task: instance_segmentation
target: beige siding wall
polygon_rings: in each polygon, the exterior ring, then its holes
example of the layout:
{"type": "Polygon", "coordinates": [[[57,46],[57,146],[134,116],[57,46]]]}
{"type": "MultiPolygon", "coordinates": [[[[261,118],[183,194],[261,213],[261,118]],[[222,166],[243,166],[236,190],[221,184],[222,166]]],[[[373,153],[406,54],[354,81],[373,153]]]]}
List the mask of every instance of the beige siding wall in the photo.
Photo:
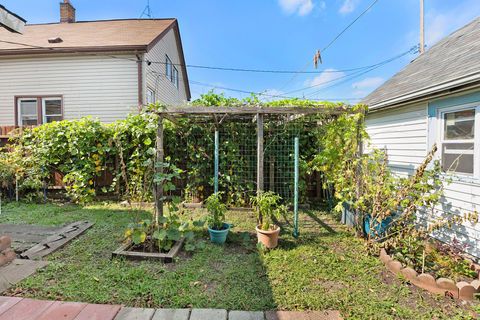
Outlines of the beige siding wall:
{"type": "Polygon", "coordinates": [[[146,93],[146,88],[148,87],[155,91],[156,96],[156,100],[162,103],[170,105],[177,105],[184,104],[187,99],[186,86],[184,79],[183,69],[177,64],[181,64],[180,53],[176,41],[175,32],[172,28],[149,52],[145,54],[145,59],[151,61],[156,61],[162,63],[152,63],[149,67],[145,62],[144,67],[145,79],[146,83],[144,84],[145,88],[144,92],[146,93]],[[179,88],[176,88],[172,82],[166,78],[165,71],[165,58],[166,54],[176,66],[179,73],[179,88]]]}
{"type": "MultiPolygon", "coordinates": [[[[130,112],[136,110],[138,103],[138,74],[136,62],[123,59],[116,59],[104,56],[47,56],[31,58],[0,58],[0,125],[14,125],[14,97],[25,95],[63,95],[64,101],[64,119],[70,119],[91,116],[105,122],[110,122],[123,118],[130,112]]],[[[132,55],[115,55],[131,59],[137,59],[132,55]]]]}
{"type": "MultiPolygon", "coordinates": [[[[367,152],[374,148],[386,149],[389,155],[389,165],[395,173],[402,175],[411,174],[414,170],[423,160],[428,150],[428,111],[427,102],[406,107],[372,113],[368,115],[366,121],[367,131],[370,136],[370,146],[366,148],[367,152]]],[[[434,210],[434,215],[441,216],[462,215],[468,212],[480,211],[480,182],[468,181],[462,181],[454,177],[452,183],[444,183],[444,196],[439,204],[434,210]]],[[[475,256],[480,258],[480,225],[473,225],[466,223],[461,226],[455,226],[451,229],[446,229],[434,235],[443,241],[448,242],[454,238],[467,245],[466,251],[475,256]]]]}

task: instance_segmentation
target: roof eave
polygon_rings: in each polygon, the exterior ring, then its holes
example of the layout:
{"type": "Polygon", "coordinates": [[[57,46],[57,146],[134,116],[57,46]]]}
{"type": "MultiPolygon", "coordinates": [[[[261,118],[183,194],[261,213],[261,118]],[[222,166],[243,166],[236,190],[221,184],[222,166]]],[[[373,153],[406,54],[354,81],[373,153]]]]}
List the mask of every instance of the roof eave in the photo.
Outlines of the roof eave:
{"type": "Polygon", "coordinates": [[[59,48],[61,47],[43,48],[13,49],[0,50],[0,56],[27,55],[46,54],[69,53],[93,53],[116,52],[128,52],[137,53],[146,52],[148,46],[144,45],[130,45],[126,46],[108,46],[76,47],[71,47],[59,48]]]}
{"type": "Polygon", "coordinates": [[[474,84],[480,80],[480,72],[476,72],[478,73],[471,74],[464,77],[453,80],[427,88],[422,89],[408,94],[396,97],[383,101],[379,103],[369,105],[369,111],[374,111],[386,108],[396,107],[395,106],[420,100],[445,91],[451,90],[458,87],[467,86],[470,84],[474,84]]]}

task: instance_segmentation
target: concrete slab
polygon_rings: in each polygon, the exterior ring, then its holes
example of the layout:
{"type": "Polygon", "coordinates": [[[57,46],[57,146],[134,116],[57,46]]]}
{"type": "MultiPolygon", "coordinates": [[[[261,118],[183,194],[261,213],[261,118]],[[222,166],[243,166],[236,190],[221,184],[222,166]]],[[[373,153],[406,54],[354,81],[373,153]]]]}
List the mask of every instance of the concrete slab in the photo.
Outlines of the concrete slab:
{"type": "Polygon", "coordinates": [[[21,259],[15,259],[13,262],[7,265],[0,268],[0,293],[6,290],[11,286],[26,278],[34,273],[39,269],[47,265],[47,262],[43,261],[36,261],[21,259]]]}
{"type": "Polygon", "coordinates": [[[58,301],[55,302],[37,318],[34,320],[51,320],[55,319],[68,320],[74,320],[77,316],[87,305],[86,303],[68,302],[64,302],[58,301]]]}
{"type": "Polygon", "coordinates": [[[190,320],[227,320],[227,310],[223,309],[192,309],[191,315],[190,316],[190,320]]]}
{"type": "Polygon", "coordinates": [[[297,311],[269,311],[265,312],[266,320],[343,320],[339,311],[328,310],[326,311],[307,311],[303,312],[297,311]]]}
{"type": "Polygon", "coordinates": [[[155,309],[147,308],[133,308],[123,307],[119,312],[115,318],[115,320],[151,320],[155,312],[155,309]]]}
{"type": "Polygon", "coordinates": [[[110,305],[92,304],[88,304],[77,316],[74,320],[113,320],[116,316],[120,310],[121,306],[119,305],[110,305]]]}
{"type": "Polygon", "coordinates": [[[258,311],[260,312],[242,311],[230,311],[228,314],[228,320],[263,320],[265,319],[264,312],[258,311]]]}
{"type": "Polygon", "coordinates": [[[23,299],[12,307],[0,315],[0,320],[30,320],[35,319],[39,316],[53,304],[53,301],[45,301],[29,299],[23,299]]]}
{"type": "Polygon", "coordinates": [[[152,319],[153,320],[189,320],[190,313],[190,309],[157,309],[152,319]]]}

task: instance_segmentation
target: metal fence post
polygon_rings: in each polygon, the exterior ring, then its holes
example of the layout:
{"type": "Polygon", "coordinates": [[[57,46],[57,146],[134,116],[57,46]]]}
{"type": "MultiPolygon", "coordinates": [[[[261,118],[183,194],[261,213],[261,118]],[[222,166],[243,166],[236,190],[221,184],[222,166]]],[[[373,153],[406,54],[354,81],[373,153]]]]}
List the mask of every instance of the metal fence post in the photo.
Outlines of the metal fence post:
{"type": "Polygon", "coordinates": [[[299,185],[299,138],[298,136],[294,138],[294,229],[293,236],[298,239],[299,233],[298,211],[299,185]]]}
{"type": "Polygon", "coordinates": [[[214,152],[214,193],[218,193],[219,173],[219,133],[218,129],[216,129],[214,139],[215,143],[214,152]]]}

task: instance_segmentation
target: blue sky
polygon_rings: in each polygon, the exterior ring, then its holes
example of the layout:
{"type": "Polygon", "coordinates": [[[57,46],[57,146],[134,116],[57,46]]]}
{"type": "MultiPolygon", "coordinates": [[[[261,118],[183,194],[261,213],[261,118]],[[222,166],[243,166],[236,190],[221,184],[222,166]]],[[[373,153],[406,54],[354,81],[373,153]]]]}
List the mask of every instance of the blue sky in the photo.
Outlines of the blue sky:
{"type": "MultiPolygon", "coordinates": [[[[348,24],[371,4],[372,0],[176,0],[151,0],[150,4],[154,18],[176,17],[179,21],[187,64],[244,68],[315,71],[311,61],[316,50],[324,47],[348,24]]],[[[236,88],[247,91],[331,100],[363,97],[416,57],[412,53],[365,74],[352,75],[352,71],[337,72],[341,70],[372,65],[403,53],[418,43],[419,0],[379,0],[377,4],[323,53],[323,64],[318,67],[318,74],[301,75],[240,73],[189,68],[190,80],[218,87],[236,88]],[[301,89],[314,85],[311,89],[301,89]]],[[[426,42],[428,47],[446,35],[480,15],[480,4],[478,0],[425,0],[426,20],[426,42]]],[[[146,5],[146,0],[71,0],[77,11],[77,20],[93,20],[127,18],[138,18],[146,5]]],[[[0,0],[1,4],[25,18],[30,23],[56,22],[59,18],[59,0],[0,0]]],[[[208,91],[211,87],[191,84],[193,97],[208,91]]],[[[225,91],[228,96],[244,97],[249,94],[228,91],[216,88],[217,93],[225,91]]]]}

